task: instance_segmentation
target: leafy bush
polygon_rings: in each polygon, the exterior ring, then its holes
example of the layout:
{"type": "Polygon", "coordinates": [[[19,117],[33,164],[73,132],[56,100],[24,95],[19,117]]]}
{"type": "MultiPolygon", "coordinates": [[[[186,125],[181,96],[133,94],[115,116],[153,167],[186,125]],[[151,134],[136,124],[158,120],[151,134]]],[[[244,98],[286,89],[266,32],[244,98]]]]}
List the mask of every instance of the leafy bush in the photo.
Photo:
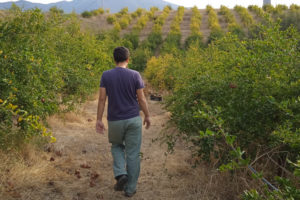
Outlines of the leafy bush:
{"type": "Polygon", "coordinates": [[[113,30],[118,33],[122,30],[122,28],[119,22],[114,22],[114,26],[113,30]]]}
{"type": "Polygon", "coordinates": [[[64,12],[64,10],[60,9],[55,6],[53,7],[52,7],[48,10],[52,13],[54,13],[63,14],[64,12]]]}
{"type": "Polygon", "coordinates": [[[261,17],[261,18],[265,16],[265,14],[264,10],[260,7],[256,5],[251,5],[247,8],[251,11],[254,12],[257,16],[261,17]]]}
{"type": "Polygon", "coordinates": [[[85,11],[80,15],[85,18],[89,18],[93,16],[92,12],[86,11],[85,11]]]}
{"type": "Polygon", "coordinates": [[[268,4],[267,4],[263,6],[263,10],[268,13],[272,13],[274,11],[274,7],[272,5],[268,4]]]}
{"type": "Polygon", "coordinates": [[[124,37],[123,37],[125,41],[127,41],[131,42],[132,46],[132,48],[134,51],[137,47],[138,49],[139,43],[139,35],[135,33],[132,33],[124,35],[124,37]]]}
{"type": "Polygon", "coordinates": [[[191,35],[193,36],[197,35],[201,35],[200,28],[202,20],[202,17],[200,12],[196,6],[195,5],[192,9],[192,14],[190,26],[191,31],[191,35]]]}
{"type": "Polygon", "coordinates": [[[185,10],[183,6],[179,6],[175,17],[172,22],[170,30],[170,34],[181,34],[180,27],[180,25],[183,19],[184,14],[184,10],[185,10]]]}
{"type": "MultiPolygon", "coordinates": [[[[244,36],[245,38],[245,34],[243,30],[238,24],[236,21],[235,17],[230,10],[230,9],[224,6],[221,6],[220,11],[220,13],[224,16],[225,20],[228,24],[228,31],[232,32],[234,34],[238,35],[241,40],[244,36]]],[[[214,37],[216,37],[215,35],[214,37]]],[[[219,37],[218,35],[217,37],[219,37]]]]}
{"type": "Polygon", "coordinates": [[[106,11],[102,8],[98,8],[100,9],[92,10],[91,12],[93,16],[97,16],[98,15],[106,13],[104,12],[106,11]]]}
{"type": "Polygon", "coordinates": [[[254,24],[254,20],[252,16],[248,11],[247,9],[241,6],[236,6],[235,5],[234,10],[240,15],[241,19],[242,22],[245,27],[249,27],[254,24]]]}
{"type": "Polygon", "coordinates": [[[291,4],[290,6],[290,10],[294,11],[299,10],[300,10],[300,6],[295,4],[291,4]]]}
{"type": "Polygon", "coordinates": [[[135,70],[142,71],[146,68],[146,64],[148,60],[152,55],[152,53],[150,49],[146,48],[137,48],[132,55],[131,60],[132,58],[132,63],[130,67],[130,68],[135,70]]]}
{"type": "MultiPolygon", "coordinates": [[[[14,8],[8,13],[8,17],[3,19],[0,23],[0,29],[1,33],[0,40],[0,97],[2,101],[7,99],[11,96],[16,96],[8,103],[18,106],[19,109],[27,111],[29,116],[39,116],[40,119],[44,119],[51,114],[72,109],[76,103],[84,102],[87,96],[96,90],[99,81],[99,77],[104,70],[108,69],[112,62],[110,56],[113,46],[117,44],[109,38],[99,41],[93,36],[80,31],[80,23],[76,15],[63,15],[51,12],[47,16],[37,9],[24,11],[18,8],[14,8]]],[[[5,109],[1,119],[10,117],[5,109]]],[[[6,130],[6,127],[1,126],[0,131],[6,130]]],[[[10,134],[11,129],[7,129],[7,134],[10,134]]]]}
{"type": "Polygon", "coordinates": [[[148,15],[144,15],[140,17],[135,25],[134,24],[133,30],[138,33],[144,28],[149,20],[149,16],[148,15]]]}
{"type": "MultiPolygon", "coordinates": [[[[166,53],[160,57],[149,60],[145,73],[150,83],[159,88],[168,89],[172,91],[166,102],[166,109],[171,112],[171,121],[177,126],[179,133],[175,135],[167,135],[168,143],[172,148],[173,141],[182,137],[191,147],[193,155],[206,160],[216,157],[219,166],[233,168],[238,164],[233,162],[238,154],[240,159],[243,155],[248,158],[243,160],[243,165],[249,164],[249,160],[254,159],[271,149],[277,149],[276,154],[270,155],[273,160],[280,159],[284,160],[288,159],[295,163],[298,159],[300,148],[299,131],[300,123],[300,104],[299,96],[300,86],[299,77],[300,73],[299,69],[300,53],[297,46],[300,39],[299,33],[293,27],[281,32],[279,24],[273,24],[269,27],[260,25],[260,31],[258,37],[247,40],[241,40],[236,36],[229,33],[204,49],[194,44],[181,56],[175,55],[168,58],[166,53]],[[226,131],[232,135],[225,140],[219,131],[226,131]],[[239,146],[238,151],[232,152],[230,145],[239,146]],[[228,162],[234,165],[228,166],[221,165],[228,162]],[[175,58],[181,59],[174,62],[175,58]]],[[[282,179],[282,191],[288,192],[297,200],[299,192],[282,179]]],[[[273,165],[268,171],[273,174],[277,173],[277,168],[273,165]]],[[[294,169],[294,165],[289,165],[289,169],[294,169]]]]}
{"type": "Polygon", "coordinates": [[[189,49],[192,46],[196,44],[198,44],[196,45],[200,48],[204,48],[205,46],[203,42],[203,36],[201,35],[192,35],[188,37],[185,42],[185,49],[189,49]]]}
{"type": "Polygon", "coordinates": [[[152,85],[153,86],[160,89],[165,90],[169,90],[173,88],[176,82],[176,78],[180,74],[175,74],[177,73],[179,68],[181,68],[180,62],[180,58],[179,57],[177,58],[170,54],[166,54],[158,58],[154,57],[152,57],[147,63],[147,67],[145,71],[145,75],[148,81],[150,81],[152,85]]]}
{"type": "Polygon", "coordinates": [[[299,32],[300,30],[300,9],[298,10],[291,10],[291,11],[286,13],[281,16],[281,25],[283,29],[287,29],[288,28],[292,25],[298,29],[299,32]]]}
{"type": "Polygon", "coordinates": [[[160,52],[162,55],[167,54],[171,54],[176,55],[180,49],[180,46],[181,34],[176,34],[170,33],[165,40],[161,48],[160,52]]]}
{"type": "Polygon", "coordinates": [[[208,39],[208,43],[211,43],[212,41],[222,37],[223,36],[223,32],[220,26],[217,15],[213,8],[211,6],[207,5],[206,9],[208,14],[208,19],[209,27],[211,30],[211,31],[210,35],[208,39]]]}
{"type": "Polygon", "coordinates": [[[122,9],[119,11],[119,14],[123,15],[127,15],[129,10],[128,11],[128,7],[126,7],[122,9]]]}
{"type": "Polygon", "coordinates": [[[53,137],[51,132],[47,132],[46,128],[41,124],[38,116],[31,115],[26,111],[21,109],[16,105],[10,103],[15,97],[15,95],[11,95],[7,100],[0,99],[0,120],[1,118],[0,125],[0,150],[9,150],[18,148],[22,146],[24,142],[28,142],[34,137],[41,136],[45,138],[46,140],[50,140],[50,142],[54,142],[57,140],[53,137]]]}
{"type": "Polygon", "coordinates": [[[113,24],[117,21],[115,15],[110,15],[107,17],[107,21],[109,24],[113,24]]]}
{"type": "Polygon", "coordinates": [[[129,23],[130,23],[128,18],[126,17],[124,17],[120,19],[119,22],[121,29],[124,29],[128,27],[129,23]]]}

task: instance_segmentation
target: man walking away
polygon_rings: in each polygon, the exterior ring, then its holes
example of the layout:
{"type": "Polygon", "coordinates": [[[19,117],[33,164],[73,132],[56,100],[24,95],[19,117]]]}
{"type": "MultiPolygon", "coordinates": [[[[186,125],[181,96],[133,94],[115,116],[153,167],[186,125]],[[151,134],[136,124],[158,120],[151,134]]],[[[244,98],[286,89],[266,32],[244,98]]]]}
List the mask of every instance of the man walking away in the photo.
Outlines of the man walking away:
{"type": "Polygon", "coordinates": [[[143,92],[144,84],[139,72],[127,68],[129,60],[129,50],[124,47],[117,47],[113,53],[116,66],[115,68],[104,72],[101,78],[96,127],[96,132],[103,134],[105,128],[102,119],[106,100],[106,96],[108,96],[108,112],[107,116],[108,124],[108,134],[109,142],[112,144],[111,149],[113,160],[113,170],[115,178],[117,182],[113,188],[117,191],[125,191],[125,196],[130,197],[136,193],[136,187],[140,171],[140,153],[142,134],[142,120],[140,116],[140,106],[145,116],[143,124],[146,125],[147,130],[150,126],[150,117],[146,99],[143,92]]]}

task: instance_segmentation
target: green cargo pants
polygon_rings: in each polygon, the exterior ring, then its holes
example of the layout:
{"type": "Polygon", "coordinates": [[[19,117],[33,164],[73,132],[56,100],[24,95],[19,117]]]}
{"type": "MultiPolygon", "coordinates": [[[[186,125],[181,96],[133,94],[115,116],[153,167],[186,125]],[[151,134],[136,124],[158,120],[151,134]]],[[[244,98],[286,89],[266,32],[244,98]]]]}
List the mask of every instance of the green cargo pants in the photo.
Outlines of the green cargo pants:
{"type": "Polygon", "coordinates": [[[113,166],[114,176],[116,177],[120,175],[127,174],[128,176],[128,183],[124,190],[128,193],[133,193],[136,191],[136,187],[138,179],[140,172],[140,153],[142,133],[142,120],[140,116],[125,120],[113,121],[108,121],[108,132],[109,142],[112,143],[111,149],[113,160],[113,166]]]}

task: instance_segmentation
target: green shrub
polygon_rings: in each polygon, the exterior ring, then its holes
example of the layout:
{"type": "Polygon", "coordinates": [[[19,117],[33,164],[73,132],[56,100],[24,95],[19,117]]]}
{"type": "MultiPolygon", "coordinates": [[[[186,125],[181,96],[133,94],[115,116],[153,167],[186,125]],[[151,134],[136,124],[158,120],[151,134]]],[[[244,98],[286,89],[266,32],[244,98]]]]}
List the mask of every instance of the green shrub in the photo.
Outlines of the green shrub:
{"type": "Polygon", "coordinates": [[[129,10],[128,11],[128,7],[126,7],[122,9],[119,11],[119,15],[120,13],[122,17],[122,15],[127,15],[129,10]]]}
{"type": "MultiPolygon", "coordinates": [[[[8,105],[14,105],[29,114],[23,117],[36,116],[43,120],[48,116],[57,112],[67,111],[73,109],[75,104],[83,102],[91,93],[96,92],[100,74],[112,64],[111,55],[112,48],[118,43],[107,36],[102,40],[98,40],[92,35],[80,31],[80,22],[76,15],[63,15],[59,13],[47,15],[37,9],[24,11],[18,8],[14,8],[9,11],[10,17],[0,21],[0,30],[1,34],[0,39],[0,95],[1,101],[9,100],[8,105]],[[13,99],[9,98],[14,95],[13,99]]],[[[0,121],[6,124],[0,126],[1,137],[0,140],[5,139],[7,142],[9,138],[3,138],[11,134],[21,138],[29,138],[36,135],[38,131],[31,130],[21,125],[20,131],[14,132],[14,128],[8,126],[3,120],[8,120],[9,124],[13,119],[8,107],[5,106],[1,108],[0,121]]],[[[9,143],[15,143],[13,138],[9,143]]]]}
{"type": "Polygon", "coordinates": [[[287,29],[288,28],[292,25],[298,29],[299,32],[300,30],[300,8],[299,10],[295,10],[290,12],[288,12],[285,14],[281,16],[281,25],[283,29],[287,29]]]}
{"type": "MultiPolygon", "coordinates": [[[[248,160],[253,160],[270,149],[277,149],[276,154],[270,155],[274,160],[281,159],[286,160],[287,154],[282,152],[288,152],[288,159],[295,163],[299,159],[300,143],[299,137],[300,115],[299,91],[300,91],[299,72],[300,53],[297,46],[300,36],[296,30],[291,28],[281,32],[279,24],[273,24],[269,27],[260,25],[258,37],[244,40],[240,40],[237,36],[230,33],[211,44],[205,50],[197,44],[191,44],[189,49],[183,54],[171,52],[172,58],[168,59],[165,54],[157,58],[152,58],[148,63],[145,74],[151,84],[162,89],[168,89],[173,92],[167,99],[165,104],[167,109],[171,114],[171,122],[177,126],[179,133],[175,135],[168,134],[166,138],[170,148],[176,139],[181,138],[185,140],[191,148],[193,155],[203,159],[209,160],[214,157],[218,160],[217,166],[225,166],[221,164],[234,162],[237,154],[241,157],[243,154],[248,160]],[[224,137],[218,133],[225,130],[231,137],[224,137]],[[236,146],[239,151],[232,151],[230,146],[236,146]],[[173,62],[173,58],[178,58],[181,59],[173,62]]],[[[280,188],[294,197],[298,197],[299,191],[294,189],[286,183],[280,188]]],[[[269,169],[270,178],[277,173],[277,167],[269,169]]],[[[239,164],[235,163],[229,168],[234,169],[239,164]]],[[[262,164],[269,158],[261,159],[262,164]]],[[[244,166],[250,161],[244,160],[244,166]]],[[[294,165],[289,165],[290,169],[294,169],[294,165]]]]}
{"type": "Polygon", "coordinates": [[[132,33],[124,35],[124,37],[123,37],[125,41],[130,41],[132,45],[133,50],[136,50],[134,49],[138,48],[139,44],[139,35],[135,33],[132,33]]]}
{"type": "Polygon", "coordinates": [[[200,12],[196,6],[195,5],[192,9],[192,12],[193,14],[191,18],[190,28],[191,30],[191,34],[192,36],[197,35],[201,35],[200,28],[202,21],[202,17],[200,12]]]}
{"type": "Polygon", "coordinates": [[[85,18],[89,18],[93,16],[92,12],[86,11],[85,11],[80,15],[85,18]]]}
{"type": "Polygon", "coordinates": [[[115,15],[109,15],[107,18],[107,22],[110,24],[114,24],[116,22],[116,18],[115,15]]]}
{"type": "Polygon", "coordinates": [[[96,10],[92,10],[91,12],[93,16],[95,16],[100,15],[105,13],[103,12],[105,12],[103,8],[100,8],[96,10]]]}
{"type": "Polygon", "coordinates": [[[240,6],[236,6],[235,5],[234,10],[240,15],[241,19],[242,22],[245,27],[249,27],[254,24],[254,20],[252,16],[245,7],[240,6]]]}
{"type": "Polygon", "coordinates": [[[152,55],[151,50],[150,50],[147,48],[137,48],[132,55],[131,60],[132,58],[132,66],[131,64],[130,68],[135,70],[142,71],[146,68],[146,64],[148,60],[152,55]]]}
{"type": "Polygon", "coordinates": [[[53,7],[52,7],[48,10],[53,13],[63,14],[64,12],[64,10],[62,9],[60,9],[55,6],[53,7]]]}
{"type": "Polygon", "coordinates": [[[195,35],[195,34],[190,36],[186,39],[185,44],[185,49],[189,49],[192,45],[198,44],[197,46],[201,48],[202,46],[202,48],[206,46],[204,45],[203,40],[203,36],[201,35],[195,35]]]}
{"type": "Polygon", "coordinates": [[[119,24],[122,30],[123,29],[124,29],[128,27],[129,25],[129,19],[126,17],[124,17],[119,20],[119,24]]]}
{"type": "Polygon", "coordinates": [[[265,15],[265,13],[263,9],[256,5],[250,5],[248,8],[249,10],[256,13],[256,15],[260,17],[264,17],[265,15]]]}

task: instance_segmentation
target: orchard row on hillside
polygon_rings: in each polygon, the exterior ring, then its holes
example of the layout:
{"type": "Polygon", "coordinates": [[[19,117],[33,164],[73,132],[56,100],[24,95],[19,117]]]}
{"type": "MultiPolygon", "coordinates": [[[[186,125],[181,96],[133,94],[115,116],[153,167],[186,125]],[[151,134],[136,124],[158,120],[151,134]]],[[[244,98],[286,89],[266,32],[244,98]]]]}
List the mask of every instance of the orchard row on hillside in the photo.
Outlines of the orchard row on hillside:
{"type": "MultiPolygon", "coordinates": [[[[261,8],[257,6],[249,6],[248,9],[240,6],[235,6],[233,10],[227,8],[223,6],[219,9],[212,9],[211,6],[207,6],[208,10],[199,10],[200,15],[205,16],[201,21],[198,31],[205,33],[206,34],[202,34],[205,41],[210,38],[223,32],[231,31],[246,32],[251,24],[264,21],[264,20],[267,15],[271,15],[275,21],[279,17],[284,21],[281,23],[287,23],[287,27],[291,22],[296,23],[298,18],[297,12],[299,11],[299,6],[295,5],[291,5],[289,9],[287,6],[279,5],[275,6],[277,7],[267,6],[261,8]],[[211,24],[211,10],[217,15],[215,17],[217,21],[212,26],[206,27],[207,22],[211,24]],[[230,22],[227,15],[231,15],[230,22]],[[224,10],[227,9],[226,15],[224,15],[224,10]],[[216,26],[220,30],[216,31],[216,26]],[[208,14],[210,17],[206,17],[208,14]],[[206,33],[208,31],[208,36],[206,33]],[[209,31],[206,29],[209,28],[209,31]]],[[[111,28],[115,30],[121,32],[125,32],[121,30],[132,31],[132,27],[136,24],[136,19],[149,14],[147,10],[143,9],[139,9],[132,13],[128,13],[128,9],[124,7],[119,13],[113,14],[102,14],[101,18],[94,17],[87,19],[83,19],[83,23],[91,23],[90,29],[101,30],[103,31],[103,26],[97,27],[95,24],[111,24],[111,26],[104,26],[106,28],[111,28]]],[[[154,16],[159,15],[160,12],[158,8],[154,7],[151,10],[153,18],[151,17],[147,19],[142,20],[144,24],[149,24],[153,22],[155,17],[154,16]]],[[[190,36],[194,35],[195,27],[194,27],[193,31],[187,31],[186,28],[188,26],[183,26],[181,32],[188,32],[190,36]]],[[[189,17],[190,24],[194,24],[194,19],[191,17],[189,17]]],[[[188,15],[190,9],[185,9],[184,15],[188,15]]],[[[174,11],[170,10],[172,11],[168,14],[173,16],[174,11]]],[[[171,31],[171,27],[168,27],[168,30],[171,31]]],[[[193,9],[197,9],[196,7],[193,9]]]]}

